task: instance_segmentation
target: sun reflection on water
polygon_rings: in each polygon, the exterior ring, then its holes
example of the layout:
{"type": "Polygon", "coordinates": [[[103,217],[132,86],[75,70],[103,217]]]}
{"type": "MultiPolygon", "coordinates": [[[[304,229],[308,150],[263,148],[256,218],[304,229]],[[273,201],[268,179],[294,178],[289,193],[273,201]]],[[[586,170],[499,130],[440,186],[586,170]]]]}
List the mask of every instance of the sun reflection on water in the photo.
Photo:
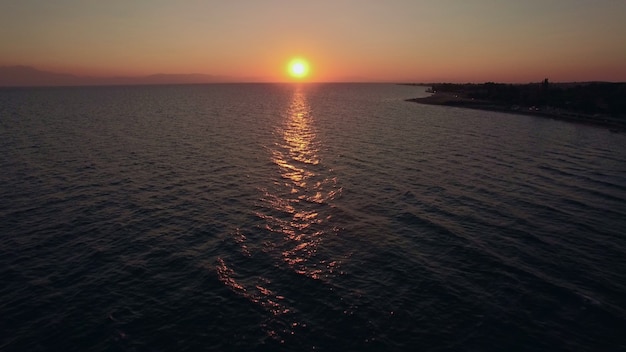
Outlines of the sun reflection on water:
{"type": "MultiPolygon", "coordinates": [[[[266,187],[261,187],[260,208],[255,214],[258,220],[256,236],[262,237],[262,251],[272,259],[277,267],[285,267],[305,280],[326,280],[340,273],[341,261],[334,258],[324,249],[324,240],[335,233],[338,229],[331,225],[333,210],[331,201],[341,194],[342,190],[333,174],[332,170],[324,166],[320,156],[320,143],[315,123],[315,117],[307,100],[305,88],[294,87],[293,99],[283,114],[282,123],[275,128],[276,141],[269,147],[272,162],[276,167],[276,173],[269,176],[271,180],[266,187]]],[[[279,293],[280,288],[263,274],[256,277],[240,277],[236,271],[220,258],[216,265],[218,278],[233,291],[266,309],[270,314],[264,328],[271,337],[279,340],[286,336],[293,335],[296,327],[300,329],[306,326],[294,316],[296,309],[288,304],[289,300],[279,293]]],[[[255,257],[247,245],[247,237],[239,231],[232,237],[240,247],[242,255],[247,258],[255,257]]]]}
{"type": "Polygon", "coordinates": [[[278,187],[265,192],[264,199],[270,206],[270,214],[257,214],[266,221],[265,229],[277,235],[281,235],[282,239],[273,241],[274,246],[281,249],[282,259],[296,272],[317,280],[326,272],[332,271],[326,260],[316,260],[318,246],[326,232],[325,224],[330,218],[331,214],[321,215],[320,205],[335,197],[340,190],[336,188],[337,179],[331,176],[329,170],[320,165],[319,151],[320,147],[315,126],[315,120],[305,94],[302,88],[296,88],[291,104],[286,112],[284,124],[275,131],[281,138],[272,152],[272,161],[279,167],[281,179],[276,182],[278,187]]]}

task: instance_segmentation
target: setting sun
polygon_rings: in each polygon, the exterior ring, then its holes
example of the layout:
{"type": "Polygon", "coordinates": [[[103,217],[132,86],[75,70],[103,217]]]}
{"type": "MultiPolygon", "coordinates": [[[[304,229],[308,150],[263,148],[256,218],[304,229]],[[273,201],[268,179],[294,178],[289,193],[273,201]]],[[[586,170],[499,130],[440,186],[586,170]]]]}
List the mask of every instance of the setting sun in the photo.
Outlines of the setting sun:
{"type": "Polygon", "coordinates": [[[298,58],[291,60],[288,65],[288,69],[289,75],[293,78],[301,79],[307,76],[309,71],[309,67],[308,63],[304,59],[298,58]]]}

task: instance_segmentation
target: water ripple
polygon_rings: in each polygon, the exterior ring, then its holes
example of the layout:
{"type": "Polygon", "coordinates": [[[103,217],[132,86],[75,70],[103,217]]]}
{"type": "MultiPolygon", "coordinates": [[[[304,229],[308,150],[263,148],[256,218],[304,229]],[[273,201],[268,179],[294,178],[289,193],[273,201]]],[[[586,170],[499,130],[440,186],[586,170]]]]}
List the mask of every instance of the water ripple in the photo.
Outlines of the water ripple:
{"type": "Polygon", "coordinates": [[[0,168],[0,314],[0,348],[4,351],[83,350],[153,351],[158,350],[481,350],[625,350],[622,333],[626,322],[626,238],[626,138],[603,129],[532,117],[406,103],[403,99],[424,93],[423,88],[389,85],[346,84],[326,85],[246,85],[8,89],[0,91],[0,168]]]}

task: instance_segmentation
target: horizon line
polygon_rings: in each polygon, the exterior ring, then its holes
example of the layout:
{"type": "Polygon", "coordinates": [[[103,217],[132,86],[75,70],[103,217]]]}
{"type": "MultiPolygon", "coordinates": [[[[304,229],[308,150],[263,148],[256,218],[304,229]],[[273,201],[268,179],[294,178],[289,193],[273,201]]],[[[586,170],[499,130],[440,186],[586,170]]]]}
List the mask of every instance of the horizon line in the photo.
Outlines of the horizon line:
{"type": "MultiPolygon", "coordinates": [[[[23,74],[28,73],[40,76],[18,77],[19,72],[14,71],[14,77],[5,77],[5,83],[0,77],[0,87],[4,88],[17,87],[75,87],[110,86],[138,86],[161,85],[240,84],[327,84],[340,83],[353,84],[357,83],[372,84],[395,84],[425,86],[444,83],[459,84],[480,84],[489,83],[512,84],[529,84],[542,82],[544,79],[539,79],[522,82],[518,80],[514,81],[474,80],[465,81],[457,80],[434,80],[426,81],[414,79],[360,79],[312,80],[268,80],[258,77],[241,77],[203,73],[164,73],[160,72],[141,75],[119,75],[93,76],[70,73],[43,70],[33,66],[21,65],[0,65],[0,70],[21,70],[23,74]],[[156,82],[141,82],[142,79],[154,79],[159,77],[164,81],[156,82]],[[193,79],[195,77],[197,81],[189,82],[177,82],[177,80],[193,79]],[[115,80],[128,80],[131,82],[115,82],[115,80]],[[62,82],[65,80],[78,80],[75,82],[62,82]],[[83,82],[79,80],[94,80],[94,82],[83,82]],[[114,82],[105,82],[110,79],[114,82]],[[203,82],[203,78],[208,79],[203,82]],[[169,77],[171,81],[167,82],[169,77]]],[[[551,81],[551,83],[564,84],[587,83],[626,83],[622,81],[593,80],[569,80],[565,81],[551,81]]]]}

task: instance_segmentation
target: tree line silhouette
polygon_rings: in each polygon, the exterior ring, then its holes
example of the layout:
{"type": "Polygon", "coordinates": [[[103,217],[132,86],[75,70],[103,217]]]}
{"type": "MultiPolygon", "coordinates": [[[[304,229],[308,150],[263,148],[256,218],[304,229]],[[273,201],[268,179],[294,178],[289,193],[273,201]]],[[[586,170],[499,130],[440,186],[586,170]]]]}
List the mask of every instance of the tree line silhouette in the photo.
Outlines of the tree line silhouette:
{"type": "Polygon", "coordinates": [[[518,84],[509,84],[489,82],[481,84],[469,84],[438,83],[430,85],[433,92],[444,92],[457,94],[464,97],[509,107],[533,108],[538,110],[557,109],[569,112],[588,115],[603,115],[626,120],[626,83],[591,82],[587,83],[551,83],[547,78],[540,83],[518,84]]]}

